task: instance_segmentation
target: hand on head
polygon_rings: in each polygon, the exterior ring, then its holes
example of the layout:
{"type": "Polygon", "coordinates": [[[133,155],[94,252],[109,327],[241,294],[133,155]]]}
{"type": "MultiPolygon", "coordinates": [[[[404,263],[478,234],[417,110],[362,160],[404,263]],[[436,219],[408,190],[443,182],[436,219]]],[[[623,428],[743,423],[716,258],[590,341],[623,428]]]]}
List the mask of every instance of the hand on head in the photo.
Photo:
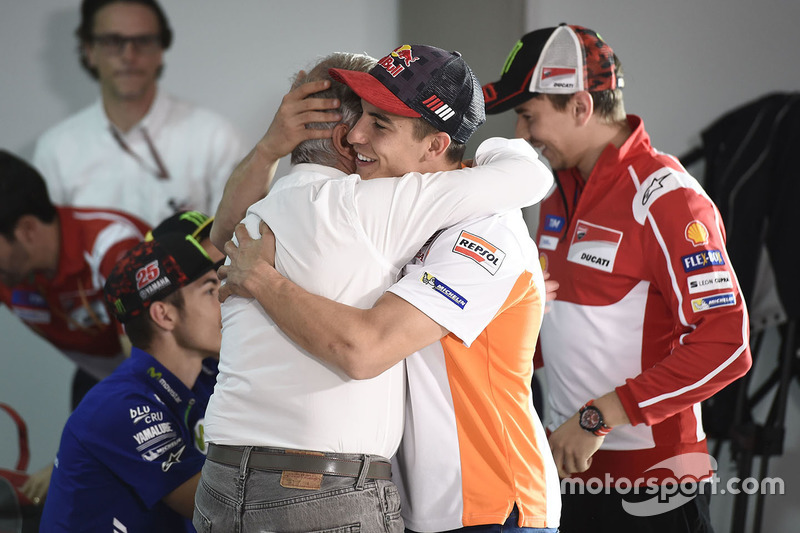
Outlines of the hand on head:
{"type": "Polygon", "coordinates": [[[259,142],[259,146],[269,151],[270,158],[276,160],[289,154],[298,145],[305,140],[328,138],[332,136],[333,128],[322,129],[306,128],[307,124],[317,122],[335,122],[341,119],[341,114],[337,111],[330,111],[337,109],[340,105],[339,99],[313,98],[306,98],[310,95],[328,89],[331,82],[327,80],[307,82],[288,92],[283,98],[280,106],[263,138],[259,142]]]}

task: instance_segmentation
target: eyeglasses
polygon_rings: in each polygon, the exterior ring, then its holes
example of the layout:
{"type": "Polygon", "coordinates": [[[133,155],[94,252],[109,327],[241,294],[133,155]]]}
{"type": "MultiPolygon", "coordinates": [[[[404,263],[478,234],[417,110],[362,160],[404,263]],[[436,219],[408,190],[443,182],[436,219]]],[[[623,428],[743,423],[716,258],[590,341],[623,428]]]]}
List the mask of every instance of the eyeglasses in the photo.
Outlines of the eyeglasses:
{"type": "Polygon", "coordinates": [[[114,33],[108,34],[100,34],[92,36],[92,41],[104,52],[108,54],[121,54],[128,43],[132,44],[135,50],[143,54],[153,54],[161,48],[161,36],[157,34],[146,34],[130,36],[125,36],[114,33]]]}

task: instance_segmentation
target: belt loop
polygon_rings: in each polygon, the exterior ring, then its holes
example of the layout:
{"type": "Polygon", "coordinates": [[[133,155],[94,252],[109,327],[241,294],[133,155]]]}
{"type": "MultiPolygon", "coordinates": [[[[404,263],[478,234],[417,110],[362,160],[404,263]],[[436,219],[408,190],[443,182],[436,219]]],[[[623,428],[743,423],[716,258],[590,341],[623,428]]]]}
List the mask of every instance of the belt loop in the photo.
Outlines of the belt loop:
{"type": "Polygon", "coordinates": [[[368,471],[370,466],[371,459],[370,455],[365,454],[363,457],[363,461],[361,470],[355,486],[355,490],[363,490],[365,482],[367,478],[368,471]]]}
{"type": "Polygon", "coordinates": [[[240,478],[244,478],[247,473],[247,467],[253,447],[254,446],[245,446],[242,450],[242,455],[240,465],[240,478]]]}

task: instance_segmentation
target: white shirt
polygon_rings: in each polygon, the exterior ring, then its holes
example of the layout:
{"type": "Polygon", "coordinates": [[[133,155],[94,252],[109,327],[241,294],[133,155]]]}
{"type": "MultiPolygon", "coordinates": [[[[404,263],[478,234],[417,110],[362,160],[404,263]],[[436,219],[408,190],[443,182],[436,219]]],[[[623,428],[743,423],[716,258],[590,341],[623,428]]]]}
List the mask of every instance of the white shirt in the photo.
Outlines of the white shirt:
{"type": "Polygon", "coordinates": [[[557,527],[560,514],[560,489],[557,472],[542,424],[533,406],[530,384],[533,367],[532,361],[544,307],[544,283],[537,250],[518,211],[458,224],[444,231],[405,268],[403,279],[389,289],[452,333],[406,359],[408,386],[405,427],[393,477],[403,502],[402,514],[406,527],[415,531],[446,531],[468,526],[503,523],[515,504],[527,528],[557,527]]]}
{"type": "MultiPolygon", "coordinates": [[[[521,140],[489,139],[478,148],[475,168],[429,174],[409,173],[402,177],[362,181],[357,175],[346,175],[331,168],[305,164],[294,167],[293,173],[277,182],[267,197],[249,208],[245,221],[250,235],[257,239],[260,219],[268,222],[276,237],[276,269],[309,291],[354,306],[369,308],[389,285],[396,280],[403,265],[437,229],[474,217],[527,205],[542,198],[552,183],[552,176],[527,143],[521,140]]],[[[396,451],[402,431],[404,392],[404,369],[401,363],[373,379],[356,381],[314,358],[290,341],[275,325],[256,300],[232,296],[222,306],[223,334],[219,377],[205,417],[207,442],[226,445],[255,445],[345,453],[366,453],[389,457],[396,451]]]]}
{"type": "Polygon", "coordinates": [[[46,180],[51,199],[55,204],[83,207],[102,207],[119,209],[135,215],[154,226],[178,210],[195,209],[211,214],[215,212],[228,177],[247,151],[239,135],[229,123],[213,112],[193,106],[159,91],[147,115],[127,133],[117,132],[122,143],[116,140],[100,100],[53,127],[41,136],[35,147],[33,162],[46,180]],[[160,160],[169,177],[165,179],[158,178],[159,164],[160,160]],[[131,154],[122,145],[127,146],[131,154]]]}

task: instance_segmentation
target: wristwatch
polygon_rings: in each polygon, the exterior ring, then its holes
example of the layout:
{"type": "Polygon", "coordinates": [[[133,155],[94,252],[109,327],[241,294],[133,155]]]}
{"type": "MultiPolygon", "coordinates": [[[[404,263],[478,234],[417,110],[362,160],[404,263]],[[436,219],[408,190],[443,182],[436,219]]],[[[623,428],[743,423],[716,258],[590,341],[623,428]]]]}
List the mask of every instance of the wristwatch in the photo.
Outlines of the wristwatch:
{"type": "Polygon", "coordinates": [[[594,400],[590,400],[579,410],[579,423],[581,428],[599,437],[605,437],[613,428],[605,424],[601,411],[597,407],[593,405],[594,400]]]}

